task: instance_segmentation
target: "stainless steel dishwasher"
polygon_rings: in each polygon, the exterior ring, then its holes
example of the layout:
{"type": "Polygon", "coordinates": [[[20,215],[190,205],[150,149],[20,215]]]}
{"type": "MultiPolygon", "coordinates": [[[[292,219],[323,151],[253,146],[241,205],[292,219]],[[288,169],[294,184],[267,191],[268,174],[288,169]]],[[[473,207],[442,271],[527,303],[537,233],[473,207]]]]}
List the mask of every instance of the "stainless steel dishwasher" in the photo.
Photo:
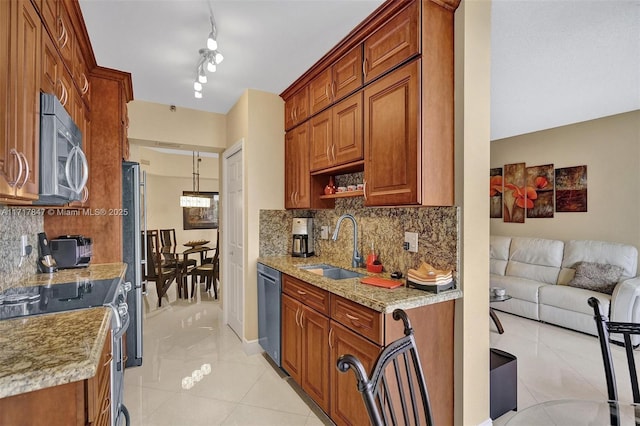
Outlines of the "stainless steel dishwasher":
{"type": "Polygon", "coordinates": [[[258,303],[259,344],[279,367],[281,366],[280,349],[281,303],[281,272],[260,263],[257,264],[258,303]]]}

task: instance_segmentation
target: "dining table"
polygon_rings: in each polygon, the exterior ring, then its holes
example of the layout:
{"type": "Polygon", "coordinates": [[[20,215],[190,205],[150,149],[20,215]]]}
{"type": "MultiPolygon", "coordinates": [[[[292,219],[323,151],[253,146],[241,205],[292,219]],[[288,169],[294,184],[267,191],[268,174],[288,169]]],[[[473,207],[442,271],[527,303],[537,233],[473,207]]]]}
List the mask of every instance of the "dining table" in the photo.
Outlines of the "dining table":
{"type": "Polygon", "coordinates": [[[540,403],[520,410],[506,422],[507,426],[530,426],[547,425],[570,426],[603,426],[608,425],[615,426],[640,425],[640,405],[628,402],[600,400],[566,399],[562,400],[552,400],[540,403]]]}

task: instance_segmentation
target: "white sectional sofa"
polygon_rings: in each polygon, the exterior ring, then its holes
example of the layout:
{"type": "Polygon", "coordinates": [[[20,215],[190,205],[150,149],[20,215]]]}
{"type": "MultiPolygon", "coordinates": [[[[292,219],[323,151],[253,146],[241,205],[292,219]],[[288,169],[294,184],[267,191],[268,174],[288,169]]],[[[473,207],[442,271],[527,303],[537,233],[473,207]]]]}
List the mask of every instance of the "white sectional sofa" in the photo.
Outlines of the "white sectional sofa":
{"type": "MultiPolygon", "coordinates": [[[[600,241],[574,240],[565,242],[558,240],[519,237],[491,236],[490,245],[490,287],[504,287],[511,300],[490,303],[494,309],[553,324],[597,336],[592,308],[586,302],[592,296],[598,298],[604,311],[612,321],[627,322],[640,322],[640,279],[637,274],[638,251],[634,246],[600,241]],[[604,293],[568,285],[575,275],[578,262],[591,262],[599,264],[614,265],[622,269],[620,277],[611,295],[604,293]]],[[[640,343],[640,336],[635,336],[634,344],[640,343]]]]}

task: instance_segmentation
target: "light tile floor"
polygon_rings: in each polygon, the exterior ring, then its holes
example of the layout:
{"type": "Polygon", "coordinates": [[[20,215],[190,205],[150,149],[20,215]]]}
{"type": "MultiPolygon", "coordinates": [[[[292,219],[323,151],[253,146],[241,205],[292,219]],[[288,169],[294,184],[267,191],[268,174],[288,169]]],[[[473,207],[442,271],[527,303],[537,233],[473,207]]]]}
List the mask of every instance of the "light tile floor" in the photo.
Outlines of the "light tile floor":
{"type": "MultiPolygon", "coordinates": [[[[545,401],[561,399],[574,399],[607,400],[605,376],[598,338],[559,327],[534,321],[509,314],[497,311],[505,331],[502,335],[498,333],[494,324],[490,321],[490,346],[511,353],[517,357],[517,397],[519,410],[545,401]]],[[[613,344],[612,351],[617,378],[619,400],[632,402],[631,386],[623,348],[613,344]]],[[[494,420],[493,424],[499,426],[505,425],[516,412],[512,411],[494,420]]],[[[635,356],[637,366],[640,359],[636,350],[635,356]]]]}
{"type": "MultiPolygon", "coordinates": [[[[131,424],[136,426],[247,425],[320,425],[328,423],[327,419],[301,397],[286,377],[282,377],[262,355],[246,355],[240,341],[229,327],[223,324],[220,303],[201,289],[195,301],[177,300],[173,287],[169,292],[169,301],[165,297],[162,308],[157,308],[155,289],[152,284],[145,299],[144,361],[142,366],[127,369],[125,373],[125,403],[131,415],[131,424]],[[207,370],[211,370],[188,389],[183,388],[183,379],[207,370]]],[[[541,402],[557,399],[606,399],[606,388],[601,357],[596,337],[504,313],[497,312],[506,332],[500,335],[491,321],[490,346],[514,354],[518,359],[518,410],[541,402]]],[[[623,349],[613,346],[620,398],[625,401],[632,401],[623,349]]],[[[512,411],[494,420],[494,425],[502,426],[516,413],[512,411]]]]}
{"type": "Polygon", "coordinates": [[[169,290],[169,302],[165,297],[162,308],[157,308],[155,289],[151,283],[145,302],[143,365],[126,369],[124,402],[129,411],[132,425],[136,426],[242,425],[322,425],[326,417],[316,415],[314,411],[289,383],[288,378],[281,376],[261,354],[247,355],[243,350],[240,340],[229,327],[223,324],[221,304],[202,288],[196,300],[176,299],[175,286],[169,290]],[[201,379],[192,381],[193,385],[189,387],[187,378],[200,375],[201,379]]]}

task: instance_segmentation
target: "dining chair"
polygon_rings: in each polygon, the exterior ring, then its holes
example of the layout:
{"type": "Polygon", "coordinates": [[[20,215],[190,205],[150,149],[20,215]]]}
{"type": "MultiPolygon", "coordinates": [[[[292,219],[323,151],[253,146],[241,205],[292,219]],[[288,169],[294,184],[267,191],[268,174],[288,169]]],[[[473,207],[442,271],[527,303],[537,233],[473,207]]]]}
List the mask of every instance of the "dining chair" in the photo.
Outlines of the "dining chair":
{"type": "Polygon", "coordinates": [[[192,276],[191,297],[195,297],[195,291],[196,287],[200,282],[200,277],[205,278],[205,290],[207,291],[212,288],[214,292],[214,298],[218,299],[219,266],[219,232],[217,235],[215,252],[213,257],[204,259],[202,263],[191,271],[192,276]]]}
{"type": "Polygon", "coordinates": [[[175,228],[170,228],[172,229],[160,229],[160,235],[161,243],[163,247],[177,247],[175,228]]]}
{"type": "Polygon", "coordinates": [[[633,403],[640,403],[640,392],[638,382],[638,378],[636,370],[631,335],[640,335],[640,323],[615,322],[609,321],[607,316],[602,313],[599,299],[590,296],[588,303],[594,310],[594,319],[596,324],[603,361],[606,380],[607,385],[608,399],[612,401],[618,401],[618,396],[616,380],[610,345],[610,333],[619,334],[623,336],[625,350],[629,372],[633,398],[633,403]]]}
{"type": "MultiPolygon", "coordinates": [[[[176,278],[178,272],[177,263],[172,265],[164,263],[161,250],[159,238],[157,231],[147,231],[146,242],[146,273],[144,277],[145,281],[155,282],[158,299],[158,305],[160,308],[162,299],[173,282],[176,278]]],[[[144,240],[144,232],[143,234],[143,242],[144,240]]]]}
{"type": "Polygon", "coordinates": [[[375,426],[388,425],[433,425],[433,420],[428,393],[423,371],[417,351],[412,327],[406,313],[400,309],[396,309],[393,313],[394,320],[402,320],[404,324],[404,336],[386,346],[380,354],[373,368],[370,379],[361,362],[354,356],[349,354],[340,356],[337,363],[337,369],[343,373],[350,369],[354,371],[357,381],[358,390],[361,394],[368,413],[370,422],[375,426]]]}

